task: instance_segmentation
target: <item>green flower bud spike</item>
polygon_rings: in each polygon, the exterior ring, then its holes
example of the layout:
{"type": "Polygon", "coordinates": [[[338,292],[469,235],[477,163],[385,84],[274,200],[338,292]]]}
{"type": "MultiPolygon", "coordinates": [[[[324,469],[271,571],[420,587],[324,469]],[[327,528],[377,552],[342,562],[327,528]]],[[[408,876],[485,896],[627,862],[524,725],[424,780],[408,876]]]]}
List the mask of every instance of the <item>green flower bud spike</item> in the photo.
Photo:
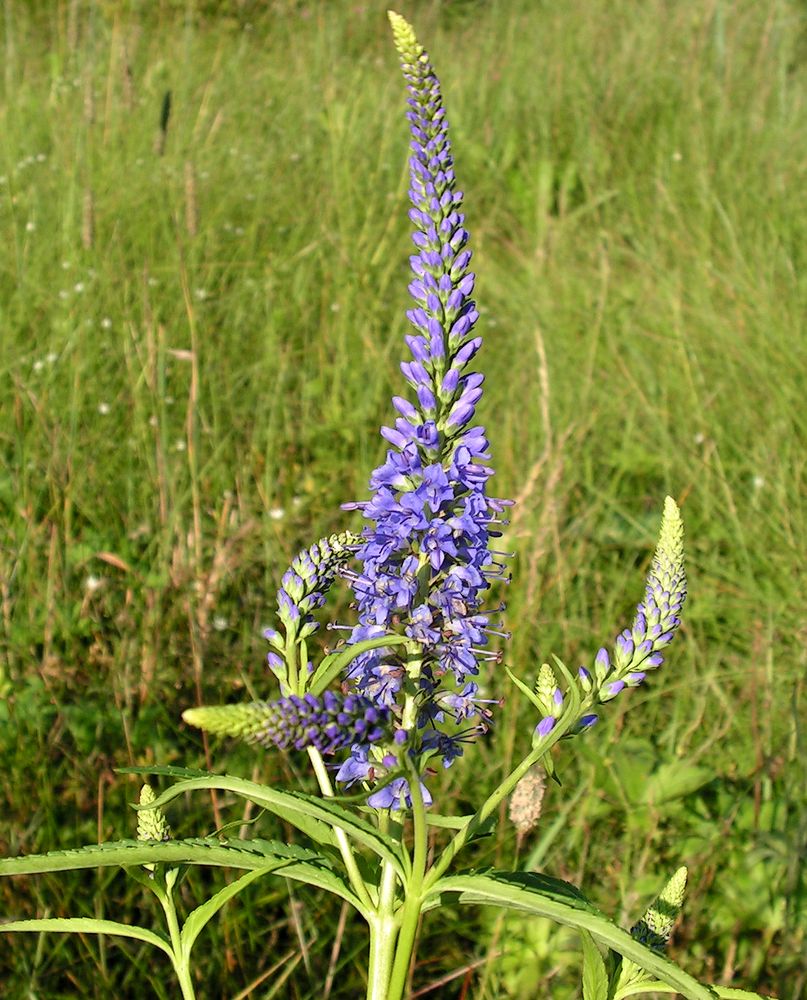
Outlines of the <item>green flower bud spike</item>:
{"type": "MultiPolygon", "coordinates": [[[[630,933],[634,939],[660,953],[664,952],[669,941],[673,927],[681,911],[686,887],[687,871],[686,867],[680,867],[668,881],[659,895],[648,908],[642,917],[631,929],[630,933]]],[[[615,998],[619,998],[622,990],[627,989],[639,981],[652,979],[641,968],[628,959],[623,959],[617,988],[614,994],[615,998]]]]}
{"type": "MultiPolygon", "coordinates": [[[[161,810],[162,809],[142,809],[138,811],[137,839],[141,841],[166,841],[171,839],[172,835],[171,829],[161,810]]],[[[140,793],[139,804],[143,806],[155,801],[156,797],[154,792],[149,784],[144,784],[140,793]]]]}
{"type": "Polygon", "coordinates": [[[670,938],[673,926],[681,911],[686,887],[687,873],[686,867],[681,867],[673,875],[657,898],[647,910],[643,916],[631,929],[631,935],[637,940],[655,950],[663,952],[670,938]]]}
{"type": "Polygon", "coordinates": [[[557,707],[556,696],[558,689],[557,679],[553,669],[549,664],[544,663],[540,668],[535,685],[535,693],[546,715],[551,715],[555,713],[557,707]]]}

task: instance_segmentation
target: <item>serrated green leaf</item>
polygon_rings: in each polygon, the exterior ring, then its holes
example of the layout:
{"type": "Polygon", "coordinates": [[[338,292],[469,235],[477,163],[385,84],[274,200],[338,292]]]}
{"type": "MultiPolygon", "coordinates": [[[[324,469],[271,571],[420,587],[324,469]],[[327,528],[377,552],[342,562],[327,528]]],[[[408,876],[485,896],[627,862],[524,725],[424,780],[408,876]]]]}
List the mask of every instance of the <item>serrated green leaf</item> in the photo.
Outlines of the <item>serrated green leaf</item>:
{"type": "Polygon", "coordinates": [[[141,765],[120,767],[114,769],[116,773],[123,774],[148,775],[157,775],[187,779],[209,776],[215,776],[214,772],[201,769],[186,768],[177,766],[155,764],[153,765],[141,765]]]}
{"type": "Polygon", "coordinates": [[[534,913],[590,933],[594,939],[630,959],[653,975],[677,989],[688,1000],[713,1000],[717,994],[709,987],[702,985],[663,956],[642,945],[608,919],[582,896],[577,889],[565,882],[535,873],[490,871],[490,872],[449,876],[438,880],[429,892],[428,901],[444,893],[458,893],[460,903],[495,906],[534,913]]]}
{"type": "Polygon", "coordinates": [[[153,945],[171,957],[172,951],[167,939],[157,933],[147,929],[123,924],[110,920],[87,918],[43,918],[0,923],[0,932],[23,932],[92,933],[135,939],[153,945]]]}
{"type": "Polygon", "coordinates": [[[159,808],[188,791],[204,789],[214,789],[230,791],[280,816],[310,836],[318,842],[333,845],[335,841],[334,828],[340,828],[356,842],[368,847],[382,859],[390,862],[402,878],[403,872],[401,848],[392,838],[382,833],[347,809],[330,800],[298,792],[282,791],[233,776],[222,775],[179,782],[163,792],[150,804],[150,808],[159,808]]]}
{"type": "Polygon", "coordinates": [[[257,840],[222,842],[214,837],[155,842],[127,840],[86,846],[78,848],[0,860],[0,876],[6,876],[76,870],[85,868],[141,865],[151,863],[195,864],[256,870],[266,870],[272,867],[321,858],[316,853],[300,848],[289,848],[275,842],[257,840]]]}
{"type": "Polygon", "coordinates": [[[160,842],[120,841],[45,854],[0,860],[0,875],[7,876],[76,870],[88,868],[121,866],[126,869],[145,864],[180,864],[228,867],[266,874],[276,874],[323,889],[342,898],[363,913],[360,903],[338,873],[332,870],[331,861],[321,854],[301,847],[260,840],[222,842],[214,837],[160,842]]]}
{"type": "Polygon", "coordinates": [[[713,988],[721,1000],[775,1000],[777,999],[769,995],[762,995],[754,992],[736,988],[718,986],[713,988]]]}
{"type": "Polygon", "coordinates": [[[316,669],[306,686],[306,690],[315,695],[319,695],[328,688],[334,679],[342,674],[352,661],[365,652],[374,649],[412,642],[408,637],[397,635],[387,635],[381,637],[373,638],[351,645],[325,656],[316,669]]]}
{"type": "Polygon", "coordinates": [[[583,948],[583,961],[582,976],[583,1000],[608,1000],[608,994],[609,980],[603,958],[589,931],[581,930],[580,935],[583,948]]]}
{"type": "MultiPolygon", "coordinates": [[[[619,991],[617,998],[622,999],[642,994],[651,993],[678,994],[678,990],[672,986],[652,980],[644,980],[632,984],[619,991]]],[[[736,988],[717,986],[712,986],[713,993],[721,1000],[777,1000],[773,997],[736,988]]]]}

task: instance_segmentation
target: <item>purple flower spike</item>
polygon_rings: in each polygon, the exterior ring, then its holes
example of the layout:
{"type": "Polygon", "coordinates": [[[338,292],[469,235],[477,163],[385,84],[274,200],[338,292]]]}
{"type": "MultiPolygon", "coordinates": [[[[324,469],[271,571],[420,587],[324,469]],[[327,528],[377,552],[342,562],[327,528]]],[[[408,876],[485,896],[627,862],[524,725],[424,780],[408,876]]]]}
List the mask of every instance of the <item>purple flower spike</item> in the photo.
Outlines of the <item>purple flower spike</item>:
{"type": "Polygon", "coordinates": [[[262,701],[239,705],[207,706],[187,710],[182,716],[186,722],[212,733],[238,737],[265,747],[300,750],[312,747],[328,754],[349,746],[359,739],[370,746],[390,737],[390,713],[358,695],[344,696],[327,690],[321,698],[310,693],[302,697],[296,695],[272,701],[262,701]]]}
{"type": "Polygon", "coordinates": [[[470,425],[482,393],[483,375],[465,370],[482,343],[473,330],[479,316],[472,298],[474,284],[461,192],[456,190],[452,155],[439,81],[409,25],[396,14],[389,15],[407,86],[410,130],[410,218],[414,226],[410,290],[415,305],[407,314],[414,330],[405,340],[413,358],[400,366],[413,394],[392,399],[399,418],[381,433],[391,446],[384,463],[371,474],[372,498],[360,507],[367,523],[356,556],[361,566],[357,573],[346,573],[356,597],[359,623],[348,640],[355,643],[368,636],[368,628],[405,635],[417,645],[416,667],[399,646],[365,652],[351,663],[347,678],[360,694],[386,706],[399,717],[408,703],[409,752],[435,754],[448,764],[459,752],[457,739],[437,729],[481,718],[466,734],[484,730],[489,714],[468,679],[478,674],[480,662],[498,658],[486,648],[492,627],[480,604],[492,580],[505,578],[504,568],[489,554],[489,539],[496,536],[501,512],[508,502],[487,497],[488,446],[484,428],[470,425]],[[454,690],[449,681],[458,688],[452,701],[442,697],[454,690]]]}

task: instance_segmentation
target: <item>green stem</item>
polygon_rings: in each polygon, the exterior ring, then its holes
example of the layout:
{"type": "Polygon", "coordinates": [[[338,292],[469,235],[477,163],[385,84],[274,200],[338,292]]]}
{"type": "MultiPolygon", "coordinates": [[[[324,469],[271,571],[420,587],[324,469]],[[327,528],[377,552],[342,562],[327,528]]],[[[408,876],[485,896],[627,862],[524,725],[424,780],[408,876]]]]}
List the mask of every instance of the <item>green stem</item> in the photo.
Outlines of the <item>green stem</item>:
{"type": "Polygon", "coordinates": [[[547,753],[547,743],[543,743],[531,751],[490,795],[479,809],[463,828],[459,830],[442,854],[439,861],[431,868],[425,879],[424,891],[428,891],[445,872],[455,857],[493,813],[503,799],[514,789],[518,782],[535,763],[547,753]]]}
{"type": "Polygon", "coordinates": [[[387,1000],[398,932],[398,922],[394,914],[396,899],[396,874],[392,864],[385,860],[379,890],[379,900],[377,909],[368,920],[370,931],[370,946],[368,978],[367,1000],[387,1000]]]}
{"type": "Polygon", "coordinates": [[[181,989],[183,1000],[195,1000],[195,993],[190,971],[189,955],[184,948],[171,890],[169,887],[166,892],[157,893],[165,913],[172,947],[172,961],[181,989]]]}
{"type": "Polygon", "coordinates": [[[425,886],[428,842],[428,831],[425,805],[423,799],[419,775],[413,763],[409,760],[409,785],[412,804],[414,849],[411,875],[406,890],[405,902],[400,914],[400,926],[388,994],[385,1000],[402,1000],[406,987],[417,936],[425,886]]]}
{"type": "MultiPolygon", "coordinates": [[[[333,827],[339,849],[343,859],[351,886],[364,907],[369,911],[373,909],[373,904],[366,885],[359,871],[349,839],[344,830],[337,826],[333,827]]],[[[314,748],[308,748],[308,752],[323,796],[330,798],[334,796],[333,788],[320,752],[314,748]]]]}

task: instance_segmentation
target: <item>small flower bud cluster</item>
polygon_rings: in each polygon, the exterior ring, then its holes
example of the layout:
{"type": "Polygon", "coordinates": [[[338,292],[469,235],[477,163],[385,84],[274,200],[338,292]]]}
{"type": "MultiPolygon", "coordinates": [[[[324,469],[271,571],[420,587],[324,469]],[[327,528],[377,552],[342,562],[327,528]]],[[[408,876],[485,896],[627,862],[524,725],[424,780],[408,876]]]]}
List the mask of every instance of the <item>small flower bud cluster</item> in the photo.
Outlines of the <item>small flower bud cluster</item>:
{"type": "Polygon", "coordinates": [[[523,837],[536,827],[541,814],[546,785],[545,781],[546,773],[541,765],[537,765],[530,770],[520,779],[511,796],[509,804],[509,818],[516,828],[519,837],[523,837]]]}
{"type": "MultiPolygon", "coordinates": [[[[166,841],[171,839],[171,829],[160,808],[153,809],[142,809],[138,811],[137,839],[141,841],[166,841]]],[[[156,800],[155,792],[147,782],[141,789],[138,803],[142,806],[150,804],[156,800]]]]}
{"type": "Polygon", "coordinates": [[[182,717],[187,723],[215,734],[237,737],[262,746],[301,750],[311,747],[328,754],[356,743],[374,744],[390,737],[390,715],[387,709],[375,706],[369,699],[358,695],[346,696],[327,690],[321,698],[309,693],[302,697],[294,695],[273,701],[260,701],[241,705],[207,706],[186,710],[182,717]]]}

